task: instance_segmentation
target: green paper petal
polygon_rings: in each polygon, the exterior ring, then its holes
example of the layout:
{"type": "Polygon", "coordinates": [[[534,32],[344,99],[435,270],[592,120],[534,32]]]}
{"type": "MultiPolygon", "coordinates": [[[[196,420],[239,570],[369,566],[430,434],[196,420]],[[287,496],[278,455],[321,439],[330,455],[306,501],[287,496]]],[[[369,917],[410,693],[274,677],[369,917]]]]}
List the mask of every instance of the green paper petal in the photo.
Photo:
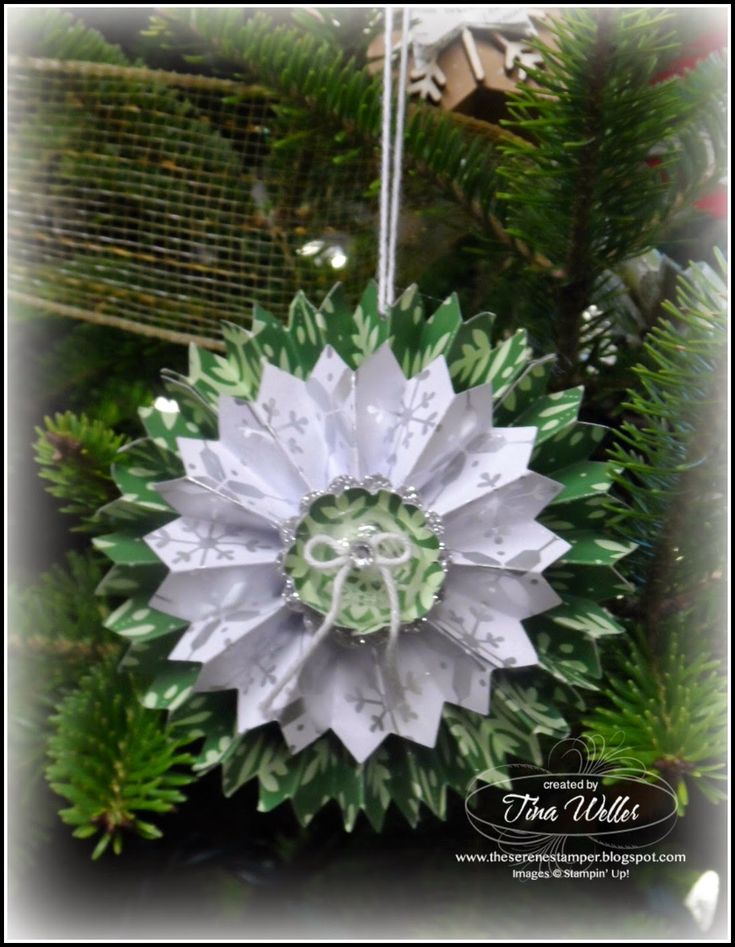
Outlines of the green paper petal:
{"type": "Polygon", "coordinates": [[[308,300],[303,292],[299,292],[291,304],[289,315],[289,323],[288,332],[290,337],[295,343],[299,364],[303,373],[300,377],[307,377],[316,363],[326,343],[326,324],[323,314],[316,309],[308,300]]]}
{"type": "Polygon", "coordinates": [[[533,625],[543,627],[551,626],[551,634],[555,633],[554,628],[570,628],[577,631],[582,632],[590,638],[595,639],[613,634],[619,634],[624,633],[625,629],[605,608],[590,599],[578,598],[567,596],[563,604],[533,619],[533,625]]]}
{"type": "Polygon", "coordinates": [[[584,461],[554,472],[554,480],[563,485],[564,489],[552,502],[549,506],[556,506],[587,497],[596,496],[607,493],[612,485],[612,479],[615,469],[612,464],[584,461]]]}
{"type": "Polygon", "coordinates": [[[555,628],[552,632],[541,629],[531,634],[531,639],[536,647],[541,665],[561,680],[586,689],[597,690],[596,680],[600,678],[601,672],[598,652],[594,642],[583,635],[570,629],[555,628]]]}
{"type": "Polygon", "coordinates": [[[556,471],[587,458],[597,449],[607,433],[607,428],[583,422],[575,422],[568,425],[555,432],[548,432],[552,435],[537,441],[531,459],[531,465],[534,470],[551,476],[556,471]]]}
{"type": "Polygon", "coordinates": [[[560,564],[547,569],[543,574],[556,591],[565,598],[569,595],[601,601],[605,601],[615,598],[622,598],[631,593],[632,587],[615,569],[596,565],[577,566],[560,564]]]}
{"type": "Polygon", "coordinates": [[[173,411],[165,411],[153,406],[140,408],[138,413],[153,444],[161,449],[167,449],[175,454],[177,450],[177,438],[203,436],[198,425],[184,416],[179,410],[173,411]]]}
{"type": "Polygon", "coordinates": [[[633,551],[637,547],[632,543],[615,541],[589,531],[583,531],[574,533],[567,533],[565,539],[573,545],[559,561],[560,567],[568,564],[591,565],[604,566],[614,564],[621,558],[633,551]]]}
{"type": "Polygon", "coordinates": [[[422,327],[419,351],[414,355],[411,371],[411,376],[416,375],[438,357],[442,355],[446,356],[461,325],[461,314],[458,297],[455,293],[447,298],[422,327]]]}
{"type": "Polygon", "coordinates": [[[189,382],[204,399],[216,408],[220,394],[243,398],[252,395],[252,386],[250,378],[243,379],[237,362],[192,344],[189,353],[189,382]]]}
{"type": "Polygon", "coordinates": [[[576,420],[584,389],[580,387],[563,391],[555,392],[539,399],[532,405],[520,414],[513,422],[514,426],[536,426],[538,431],[535,443],[538,447],[561,430],[566,428],[576,420]]]}
{"type": "Polygon", "coordinates": [[[96,589],[96,594],[106,596],[129,596],[135,593],[147,593],[150,597],[166,576],[167,570],[160,562],[154,565],[142,564],[133,566],[116,564],[104,577],[96,589]]]}
{"type": "Polygon", "coordinates": [[[157,556],[142,539],[122,533],[114,533],[94,538],[92,542],[96,549],[102,552],[115,563],[125,565],[133,565],[156,564],[160,562],[157,556]]]}
{"type": "Polygon", "coordinates": [[[187,622],[156,610],[148,604],[148,598],[138,596],[127,600],[108,616],[105,622],[105,627],[127,639],[137,641],[147,641],[167,635],[186,628],[187,622]]]}
{"type": "Polygon", "coordinates": [[[514,418],[527,409],[545,392],[556,360],[554,356],[550,355],[527,364],[511,385],[507,387],[504,394],[496,400],[493,411],[493,420],[495,425],[504,426],[510,423],[514,418]]]}
{"type": "Polygon", "coordinates": [[[378,311],[377,296],[377,287],[376,283],[371,283],[365,291],[354,313],[352,323],[352,330],[349,337],[350,353],[347,363],[358,367],[366,357],[376,351],[390,336],[390,324],[389,320],[380,316],[378,311]]]}
{"type": "Polygon", "coordinates": [[[553,502],[538,516],[537,521],[565,539],[570,531],[579,531],[589,527],[598,527],[603,524],[609,515],[607,507],[610,499],[605,495],[597,495],[563,503],[556,507],[553,502]]]}

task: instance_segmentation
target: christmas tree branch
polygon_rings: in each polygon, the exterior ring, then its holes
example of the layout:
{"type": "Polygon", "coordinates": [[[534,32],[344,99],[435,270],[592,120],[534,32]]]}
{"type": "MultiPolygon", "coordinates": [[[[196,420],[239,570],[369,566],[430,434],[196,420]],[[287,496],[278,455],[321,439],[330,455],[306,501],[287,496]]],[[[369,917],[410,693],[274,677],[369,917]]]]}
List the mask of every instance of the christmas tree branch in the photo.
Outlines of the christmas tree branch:
{"type": "Polygon", "coordinates": [[[561,386],[581,381],[580,338],[584,315],[594,298],[594,290],[604,274],[624,261],[640,255],[659,241],[684,203],[691,202],[721,165],[719,147],[708,157],[693,147],[692,139],[710,140],[709,130],[722,115],[722,78],[710,64],[684,80],[655,81],[675,45],[667,29],[669,14],[659,11],[572,10],[550,24],[554,45],[533,44],[543,52],[544,68],[529,70],[529,80],[509,95],[510,127],[532,141],[508,140],[498,145],[505,158],[497,170],[508,186],[499,196],[507,203],[507,230],[556,263],[547,288],[562,369],[561,386]],[[684,164],[688,185],[682,183],[684,164]]]}
{"type": "MultiPolygon", "coordinates": [[[[646,361],[633,370],[639,382],[624,407],[633,414],[620,428],[609,457],[620,470],[615,476],[629,504],[615,510],[618,532],[639,544],[638,552],[628,560],[641,589],[640,615],[651,641],[659,640],[662,620],[671,614],[674,601],[684,605],[710,587],[714,576],[721,575],[722,536],[718,526],[723,495],[724,459],[722,452],[725,441],[723,423],[726,416],[724,376],[726,317],[724,283],[717,275],[702,268],[692,268],[690,280],[681,279],[676,304],[666,306],[669,317],[652,330],[645,345],[646,361]],[[697,535],[706,522],[712,529],[701,538],[697,535]]],[[[725,261],[719,256],[721,272],[725,273],[725,261]]]]}
{"type": "Polygon", "coordinates": [[[597,177],[600,172],[601,148],[604,133],[603,120],[604,75],[611,57],[613,11],[609,9],[599,11],[592,52],[589,93],[583,104],[584,112],[580,117],[584,130],[583,144],[578,153],[579,179],[571,210],[569,250],[564,265],[566,277],[559,293],[557,344],[561,367],[565,383],[574,383],[578,357],[581,314],[589,304],[596,274],[590,254],[594,226],[592,217],[597,177]]]}
{"type": "Polygon", "coordinates": [[[123,435],[119,435],[102,423],[70,412],[45,418],[45,429],[38,428],[35,448],[36,460],[40,467],[39,476],[50,484],[47,488],[49,493],[65,501],[62,511],[79,517],[79,522],[74,528],[78,530],[94,530],[99,528],[96,516],[99,507],[112,500],[117,492],[109,469],[117,452],[128,439],[123,435]]]}

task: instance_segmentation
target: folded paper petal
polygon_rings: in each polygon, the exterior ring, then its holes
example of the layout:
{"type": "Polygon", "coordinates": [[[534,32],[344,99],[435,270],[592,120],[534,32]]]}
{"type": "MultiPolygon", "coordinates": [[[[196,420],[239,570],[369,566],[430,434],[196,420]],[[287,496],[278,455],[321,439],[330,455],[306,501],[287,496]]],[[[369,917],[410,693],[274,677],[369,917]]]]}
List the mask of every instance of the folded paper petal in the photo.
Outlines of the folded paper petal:
{"type": "Polygon", "coordinates": [[[410,472],[405,476],[412,486],[420,488],[442,473],[450,462],[458,455],[465,451],[468,444],[491,427],[492,419],[492,391],[490,385],[482,385],[455,395],[449,408],[420,453],[416,457],[410,472]]]}
{"type": "Polygon", "coordinates": [[[388,343],[386,343],[359,367],[356,374],[355,412],[356,437],[361,477],[376,474],[388,477],[393,461],[390,453],[397,429],[407,381],[388,343]]]}
{"type": "Polygon", "coordinates": [[[400,640],[396,656],[396,681],[386,668],[379,652],[374,648],[355,649],[354,655],[337,669],[331,727],[359,763],[365,760],[389,734],[393,733],[427,746],[434,746],[445,698],[440,683],[428,675],[421,659],[425,646],[418,641],[419,636],[403,635],[400,640]]]}
{"type": "Polygon", "coordinates": [[[201,518],[182,517],[142,537],[146,543],[169,568],[173,572],[184,572],[207,568],[214,569],[229,566],[249,566],[255,564],[274,563],[281,549],[281,543],[277,531],[267,527],[260,529],[242,526],[232,526],[201,518]]]}
{"type": "Polygon", "coordinates": [[[260,388],[254,409],[261,423],[266,425],[306,484],[308,490],[319,490],[325,488],[329,482],[330,455],[325,436],[325,418],[323,409],[309,395],[305,381],[266,362],[264,366],[260,388]]]}
{"type": "Polygon", "coordinates": [[[229,525],[234,528],[252,528],[261,530],[270,522],[254,510],[245,508],[238,499],[220,493],[214,488],[182,476],[181,478],[155,483],[154,487],[172,508],[185,517],[229,525]]]}
{"type": "Polygon", "coordinates": [[[307,661],[298,679],[297,698],[288,703],[278,715],[278,720],[284,737],[292,752],[296,753],[325,733],[330,728],[335,689],[332,685],[335,677],[336,668],[345,660],[345,647],[326,640],[307,661]]]}
{"type": "Polygon", "coordinates": [[[464,449],[456,454],[443,470],[421,488],[421,495],[425,502],[441,514],[445,515],[517,479],[526,473],[536,433],[536,427],[521,428],[492,428],[470,440],[464,449]]]}
{"type": "Polygon", "coordinates": [[[533,521],[497,524],[490,520],[476,516],[475,518],[452,522],[446,532],[445,539],[452,555],[453,562],[459,565],[476,565],[525,573],[530,572],[541,572],[570,549],[571,545],[540,524],[533,521]]]}
{"type": "Polygon", "coordinates": [[[446,514],[444,518],[448,540],[451,536],[451,543],[459,543],[461,538],[477,519],[496,527],[534,520],[538,515],[562,491],[563,486],[555,481],[531,471],[527,471],[518,478],[467,504],[461,506],[446,514]]]}
{"type": "Polygon", "coordinates": [[[254,516],[277,525],[284,518],[292,515],[297,507],[293,500],[283,496],[275,485],[258,477],[249,461],[240,459],[223,441],[212,441],[184,438],[178,438],[179,449],[185,466],[187,479],[200,485],[216,495],[231,501],[246,510],[254,516]]]}
{"type": "Polygon", "coordinates": [[[258,564],[246,568],[231,566],[214,570],[205,569],[186,573],[170,572],[149,602],[151,606],[179,618],[194,621],[236,610],[240,613],[256,613],[274,601],[282,602],[283,579],[271,564],[258,564]]]}
{"type": "Polygon", "coordinates": [[[206,663],[215,659],[224,654],[236,643],[255,630],[261,627],[273,617],[279,617],[282,623],[287,614],[280,598],[275,598],[256,609],[238,606],[230,608],[226,606],[220,611],[192,622],[169,656],[170,660],[181,660],[206,663]]]}
{"type": "Polygon", "coordinates": [[[241,460],[254,486],[260,486],[265,494],[272,494],[288,502],[294,511],[298,508],[299,500],[309,488],[304,478],[293,464],[279,438],[275,436],[266,424],[262,423],[253,404],[243,400],[222,396],[220,400],[219,425],[220,440],[241,460]]]}
{"type": "Polygon", "coordinates": [[[284,688],[270,707],[264,707],[264,702],[276,686],[283,670],[299,658],[307,644],[307,633],[299,616],[283,610],[261,621],[235,643],[205,665],[199,675],[195,690],[200,691],[234,689],[238,691],[238,729],[245,731],[278,718],[283,709],[298,696],[298,681],[294,680],[284,688]]]}
{"type": "Polygon", "coordinates": [[[487,715],[489,708],[491,671],[485,662],[459,645],[437,627],[426,624],[419,635],[421,650],[419,657],[425,674],[438,684],[445,701],[487,715]]]}
{"type": "Polygon", "coordinates": [[[394,424],[389,427],[390,440],[387,445],[389,465],[388,476],[393,484],[403,484],[412,472],[419,456],[431,440],[456,398],[445,358],[437,358],[418,374],[409,380],[404,389],[401,405],[394,424]]]}
{"type": "Polygon", "coordinates": [[[355,402],[356,390],[355,375],[331,346],[327,346],[321,354],[306,384],[307,394],[319,408],[323,419],[323,434],[328,456],[328,481],[343,475],[355,477],[359,476],[359,462],[355,423],[355,402]]]}

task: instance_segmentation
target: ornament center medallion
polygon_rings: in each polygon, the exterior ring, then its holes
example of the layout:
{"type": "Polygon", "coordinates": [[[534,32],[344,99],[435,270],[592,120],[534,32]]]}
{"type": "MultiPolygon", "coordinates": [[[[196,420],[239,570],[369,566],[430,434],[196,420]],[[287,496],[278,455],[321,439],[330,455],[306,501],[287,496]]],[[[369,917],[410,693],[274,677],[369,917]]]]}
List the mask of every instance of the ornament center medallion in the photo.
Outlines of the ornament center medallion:
{"type": "Polygon", "coordinates": [[[302,604],[325,616],[336,607],[335,626],[364,635],[379,631],[391,624],[391,584],[395,592],[401,624],[410,624],[425,616],[435,603],[444,580],[446,569],[444,550],[435,523],[419,505],[391,490],[354,486],[335,492],[327,492],[307,501],[304,514],[295,526],[292,541],[287,545],[283,565],[289,587],[302,604]]]}

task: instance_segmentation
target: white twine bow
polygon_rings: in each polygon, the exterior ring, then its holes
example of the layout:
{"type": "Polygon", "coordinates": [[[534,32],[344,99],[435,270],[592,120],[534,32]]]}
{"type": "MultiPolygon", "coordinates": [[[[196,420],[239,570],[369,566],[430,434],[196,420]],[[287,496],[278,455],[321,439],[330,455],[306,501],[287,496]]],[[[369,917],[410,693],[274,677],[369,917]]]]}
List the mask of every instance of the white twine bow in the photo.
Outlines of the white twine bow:
{"type": "Polygon", "coordinates": [[[319,645],[333,628],[342,606],[342,595],[345,582],[353,569],[362,570],[372,567],[378,568],[385,586],[390,610],[389,634],[385,652],[388,668],[395,672],[395,655],[400,628],[400,605],[393,570],[410,561],[412,550],[411,542],[404,534],[397,532],[379,532],[364,537],[360,536],[350,541],[338,541],[326,534],[319,534],[309,539],[304,548],[304,559],[311,568],[321,572],[337,571],[334,581],[330,608],[305,651],[286,673],[261,705],[261,709],[268,710],[281,692],[299,673],[319,645]],[[332,558],[325,560],[315,558],[314,551],[320,545],[335,553],[332,558]],[[396,543],[401,551],[391,556],[380,549],[383,543],[396,543]]]}

